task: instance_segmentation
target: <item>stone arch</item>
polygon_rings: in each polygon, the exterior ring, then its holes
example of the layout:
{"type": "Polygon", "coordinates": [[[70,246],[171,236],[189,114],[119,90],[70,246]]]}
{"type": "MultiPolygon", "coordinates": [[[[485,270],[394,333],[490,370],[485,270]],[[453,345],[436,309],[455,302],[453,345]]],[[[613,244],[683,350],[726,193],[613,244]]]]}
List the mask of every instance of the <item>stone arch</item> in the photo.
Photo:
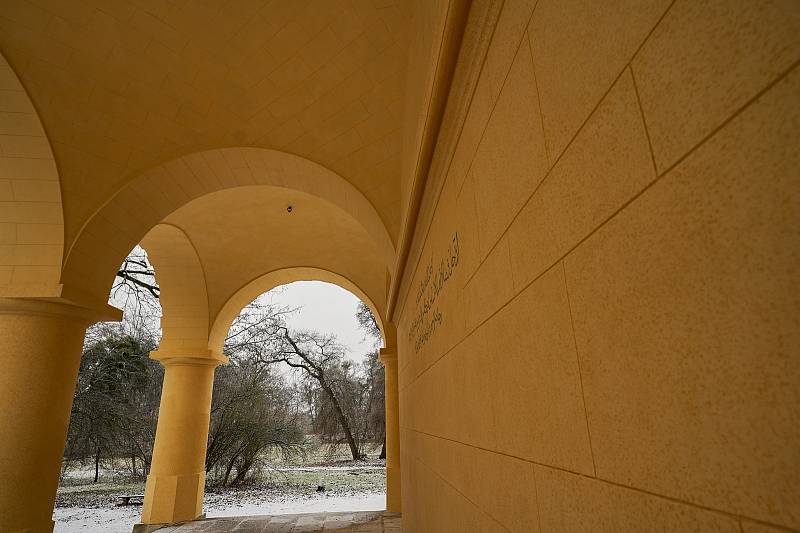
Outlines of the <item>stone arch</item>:
{"type": "Polygon", "coordinates": [[[360,288],[356,283],[345,277],[327,270],[310,267],[293,267],[276,270],[265,274],[249,282],[233,294],[225,303],[215,317],[211,325],[208,342],[208,349],[215,353],[221,353],[225,338],[232,323],[241,310],[258,296],[278,286],[298,281],[322,281],[334,284],[352,293],[362,300],[370,308],[378,323],[385,341],[385,318],[379,311],[375,301],[360,288]]]}
{"type": "Polygon", "coordinates": [[[0,107],[0,296],[22,297],[26,296],[53,297],[60,295],[59,283],[64,247],[64,225],[59,175],[51,147],[37,111],[22,84],[4,57],[0,53],[0,87],[4,94],[0,107]]]}
{"type": "Polygon", "coordinates": [[[159,348],[161,354],[170,353],[200,355],[206,351],[207,345],[209,317],[206,279],[200,259],[188,235],[181,229],[171,224],[161,223],[150,230],[141,242],[142,247],[147,251],[149,260],[156,270],[161,290],[159,298],[162,308],[162,336],[159,348]]]}
{"type": "Polygon", "coordinates": [[[234,147],[209,150],[183,156],[151,169],[129,182],[88,221],[69,248],[61,277],[67,298],[96,304],[103,300],[111,274],[128,251],[153,227],[178,208],[197,198],[216,191],[250,185],[269,185],[298,190],[324,199],[342,209],[365,229],[389,272],[394,268],[394,244],[377,211],[361,192],[341,176],[318,164],[298,156],[270,149],[234,147]]]}

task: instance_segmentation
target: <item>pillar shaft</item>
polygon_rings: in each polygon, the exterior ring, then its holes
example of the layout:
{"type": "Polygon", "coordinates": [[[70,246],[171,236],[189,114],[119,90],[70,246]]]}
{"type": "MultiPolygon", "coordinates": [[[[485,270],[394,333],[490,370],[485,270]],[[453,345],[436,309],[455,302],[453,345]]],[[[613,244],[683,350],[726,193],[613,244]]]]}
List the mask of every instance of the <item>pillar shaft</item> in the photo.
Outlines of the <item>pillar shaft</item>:
{"type": "Polygon", "coordinates": [[[390,348],[383,348],[379,359],[384,363],[386,438],[386,463],[387,487],[386,506],[388,512],[401,512],[400,442],[399,419],[398,363],[396,353],[390,348]]]}
{"type": "Polygon", "coordinates": [[[147,524],[171,523],[195,519],[201,516],[205,481],[205,458],[209,426],[214,370],[224,359],[204,356],[192,357],[179,357],[156,354],[151,356],[161,361],[165,368],[164,379],[151,469],[147,479],[142,517],[142,523],[147,524]]]}
{"type": "Polygon", "coordinates": [[[0,432],[3,436],[0,440],[0,532],[50,533],[53,528],[52,515],[84,336],[89,320],[86,310],[63,304],[42,301],[0,298],[0,432]]]}

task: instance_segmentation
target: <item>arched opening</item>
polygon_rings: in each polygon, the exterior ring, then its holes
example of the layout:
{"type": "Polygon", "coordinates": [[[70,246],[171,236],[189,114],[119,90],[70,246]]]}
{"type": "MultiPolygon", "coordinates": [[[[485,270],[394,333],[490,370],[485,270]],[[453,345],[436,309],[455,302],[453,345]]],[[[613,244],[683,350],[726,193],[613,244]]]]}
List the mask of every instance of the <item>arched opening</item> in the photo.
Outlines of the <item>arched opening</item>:
{"type": "MultiPolygon", "coordinates": [[[[385,508],[385,436],[383,367],[377,357],[382,340],[376,319],[370,332],[360,326],[357,313],[369,309],[355,293],[327,281],[290,281],[286,283],[276,282],[239,308],[224,338],[225,352],[231,363],[217,369],[206,460],[207,482],[214,493],[205,510],[209,517],[238,515],[338,511],[377,511],[385,508]],[[215,504],[216,494],[238,487],[260,487],[260,491],[243,491],[237,503],[215,504]]],[[[296,272],[292,277],[313,279],[309,272],[296,272]]],[[[283,279],[293,280],[285,271],[283,279]]]]}
{"type": "MultiPolygon", "coordinates": [[[[343,332],[341,327],[317,327],[322,335],[350,336],[343,343],[349,351],[333,368],[339,393],[350,394],[338,398],[352,427],[363,462],[342,461],[348,453],[340,428],[325,421],[332,416],[331,405],[307,380],[275,361],[271,373],[242,358],[231,357],[231,364],[219,368],[215,374],[206,463],[211,491],[204,499],[208,516],[338,511],[377,511],[385,508],[385,469],[381,460],[385,452],[383,386],[383,366],[377,361],[377,349],[383,344],[381,315],[372,315],[373,304],[359,287],[343,277],[321,269],[288,269],[262,276],[238,292],[228,305],[263,288],[268,288],[238,310],[229,331],[248,329],[263,316],[246,313],[266,297],[280,297],[269,305],[285,318],[290,331],[309,330],[334,315],[350,317],[349,331],[343,332]],[[309,305],[312,301],[328,308],[323,316],[300,323],[292,321],[297,305],[309,305]],[[374,321],[371,333],[358,327],[356,315],[361,310],[374,321]],[[302,301],[281,289],[312,285],[302,301]],[[238,505],[231,505],[230,491],[236,491],[238,505]],[[237,319],[246,317],[237,330],[237,319]]],[[[166,248],[179,255],[181,233],[167,225],[144,240],[153,255],[137,245],[121,265],[108,301],[124,310],[122,323],[101,323],[89,328],[65,457],[60,504],[73,506],[55,511],[56,527],[108,527],[136,523],[141,508],[134,506],[115,507],[123,496],[143,497],[143,481],[151,464],[159,399],[165,370],[145,356],[160,343],[161,298],[166,298],[166,309],[172,309],[180,293],[164,294],[154,274],[169,280],[169,271],[179,265],[163,254],[166,248]],[[84,396],[95,380],[119,386],[101,398],[84,396]],[[75,509],[82,501],[106,504],[114,510],[75,509]],[[94,438],[92,451],[81,450],[79,445],[94,438]]],[[[179,271],[187,278],[192,270],[183,262],[179,271]]],[[[239,344],[252,343],[258,336],[252,335],[239,344]]]]}
{"type": "Polygon", "coordinates": [[[204,264],[212,267],[233,258],[241,265],[250,267],[250,279],[275,268],[275,264],[263,266],[226,249],[213,249],[213,244],[244,236],[247,240],[235,250],[250,249],[260,241],[265,245],[267,237],[275,237],[273,245],[282,252],[297,252],[279,267],[296,266],[326,267],[352,277],[351,269],[329,257],[319,257],[318,247],[327,243],[319,237],[332,237],[346,256],[359,257],[362,271],[371,270],[381,280],[373,282],[378,293],[385,293],[385,278],[393,272],[395,250],[392,238],[378,213],[362,192],[342,177],[314,162],[281,151],[253,148],[225,148],[190,154],[154,167],[128,181],[75,232],[67,247],[61,278],[66,299],[94,305],[105,300],[112,273],[130,249],[161,223],[169,223],[183,230],[198,249],[198,254],[215,256],[201,258],[204,264]],[[287,228],[288,233],[252,235],[254,230],[279,230],[287,228]]]}
{"type": "Polygon", "coordinates": [[[258,277],[241,288],[224,303],[211,327],[209,338],[209,350],[222,350],[224,342],[234,320],[244,307],[261,295],[283,285],[301,281],[317,281],[335,285],[352,294],[367,306],[376,321],[381,334],[381,343],[385,344],[383,317],[375,303],[361,288],[348,278],[325,269],[306,267],[296,267],[276,270],[258,277]]]}
{"type": "MultiPolygon", "coordinates": [[[[296,384],[289,388],[278,383],[281,374],[262,372],[257,383],[258,368],[238,360],[214,373],[214,367],[226,361],[225,338],[239,311],[257,296],[280,285],[305,279],[336,283],[363,301],[381,332],[386,330],[383,320],[390,269],[385,257],[386,233],[353,191],[317,169],[312,177],[328,176],[327,184],[306,177],[266,183],[230,183],[211,191],[201,188],[197,196],[182,196],[164,189],[165,183],[149,181],[153,197],[168,199],[159,205],[165,214],[147,229],[152,207],[124,191],[113,198],[114,209],[122,209],[121,196],[136,204],[125,211],[115,211],[106,206],[86,225],[68,253],[63,276],[67,297],[90,306],[102,284],[97,281],[110,273],[109,265],[126,241],[145,230],[139,241],[158,274],[158,302],[162,311],[159,339],[145,365],[163,364],[155,397],[161,399],[157,426],[155,412],[151,412],[147,444],[139,473],[148,475],[145,491],[140,479],[128,489],[113,490],[117,496],[134,496],[144,501],[141,522],[168,523],[196,518],[202,512],[205,482],[242,485],[262,451],[289,450],[303,443],[309,429],[301,430],[299,440],[292,440],[290,431],[279,435],[286,445],[259,448],[257,435],[250,439],[250,466],[246,454],[220,455],[219,422],[219,402],[236,395],[236,386],[247,380],[262,407],[240,410],[232,432],[242,431],[245,415],[268,414],[285,429],[288,421],[278,408],[300,395],[296,384]],[[87,261],[81,250],[90,250],[95,259],[87,261]],[[211,394],[216,379],[218,393],[211,394]],[[175,489],[174,478],[182,483],[175,489]]],[[[345,445],[355,455],[377,455],[374,433],[359,425],[345,445]],[[371,450],[364,447],[364,438],[370,439],[371,450]]],[[[358,381],[355,364],[341,364],[331,371],[340,373],[337,383],[358,381]]],[[[384,493],[372,490],[370,508],[384,508],[384,493]]],[[[381,342],[376,342],[371,359],[372,371],[383,371],[376,354],[381,342]]],[[[382,484],[385,476],[379,465],[367,465],[373,478],[378,468],[382,484]]],[[[189,188],[194,174],[187,174],[181,186],[189,188]]],[[[350,499],[341,504],[347,507],[365,507],[350,499]]],[[[371,411],[383,413],[383,404],[377,404],[371,411]]],[[[382,389],[384,384],[375,382],[370,390],[382,389]]],[[[111,304],[125,305],[119,298],[111,304]]]]}
{"type": "Polygon", "coordinates": [[[162,310],[158,278],[145,249],[137,244],[118,268],[108,299],[110,305],[122,310],[121,320],[116,322],[99,322],[86,329],[62,463],[59,496],[54,514],[57,531],[73,528],[113,530],[118,527],[129,527],[138,521],[140,509],[134,506],[116,507],[122,496],[135,496],[142,493],[142,488],[151,466],[164,370],[160,364],[147,356],[160,343],[162,310]],[[112,508],[111,512],[98,512],[97,506],[112,508]]]}

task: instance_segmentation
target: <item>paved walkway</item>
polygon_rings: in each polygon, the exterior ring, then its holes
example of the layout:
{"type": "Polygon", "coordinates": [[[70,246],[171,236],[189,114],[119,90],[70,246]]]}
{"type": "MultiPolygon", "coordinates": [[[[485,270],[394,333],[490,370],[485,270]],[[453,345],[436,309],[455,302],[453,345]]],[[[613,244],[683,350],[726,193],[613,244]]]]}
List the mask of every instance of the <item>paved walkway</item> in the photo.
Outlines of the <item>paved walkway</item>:
{"type": "Polygon", "coordinates": [[[219,533],[225,532],[248,533],[307,533],[335,531],[339,533],[402,533],[401,519],[399,514],[380,512],[351,512],[349,513],[321,513],[305,514],[214,518],[184,523],[176,526],[168,526],[155,530],[159,533],[186,533],[190,532],[219,533]]]}

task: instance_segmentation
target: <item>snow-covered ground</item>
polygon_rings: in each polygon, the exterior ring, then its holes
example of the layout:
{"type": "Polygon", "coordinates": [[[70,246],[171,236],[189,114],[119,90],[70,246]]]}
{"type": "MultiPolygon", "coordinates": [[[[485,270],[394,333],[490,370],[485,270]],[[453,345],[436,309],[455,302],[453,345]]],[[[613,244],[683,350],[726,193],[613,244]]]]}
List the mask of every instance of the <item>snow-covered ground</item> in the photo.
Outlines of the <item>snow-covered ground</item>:
{"type": "Polygon", "coordinates": [[[327,465],[305,466],[272,467],[270,471],[277,472],[324,472],[347,471],[382,471],[386,468],[382,465],[368,465],[360,466],[350,464],[342,466],[331,466],[327,465]]]}
{"type": "MultiPolygon", "coordinates": [[[[275,514],[291,514],[330,511],[366,511],[381,510],[385,508],[385,494],[380,492],[370,492],[344,496],[328,496],[323,493],[305,496],[292,496],[282,499],[263,501],[250,496],[242,498],[239,502],[231,502],[230,498],[220,499],[213,494],[206,494],[205,510],[208,517],[237,516],[275,514]]],[[[95,532],[112,533],[130,533],[134,524],[139,521],[142,506],[128,506],[126,507],[92,508],[65,507],[54,509],[55,533],[95,532]]]]}
{"type": "Polygon", "coordinates": [[[277,514],[291,514],[321,512],[368,511],[381,510],[385,509],[385,493],[363,493],[349,496],[327,496],[323,495],[304,498],[292,499],[280,502],[243,502],[237,505],[210,506],[207,510],[207,517],[277,514]]]}

